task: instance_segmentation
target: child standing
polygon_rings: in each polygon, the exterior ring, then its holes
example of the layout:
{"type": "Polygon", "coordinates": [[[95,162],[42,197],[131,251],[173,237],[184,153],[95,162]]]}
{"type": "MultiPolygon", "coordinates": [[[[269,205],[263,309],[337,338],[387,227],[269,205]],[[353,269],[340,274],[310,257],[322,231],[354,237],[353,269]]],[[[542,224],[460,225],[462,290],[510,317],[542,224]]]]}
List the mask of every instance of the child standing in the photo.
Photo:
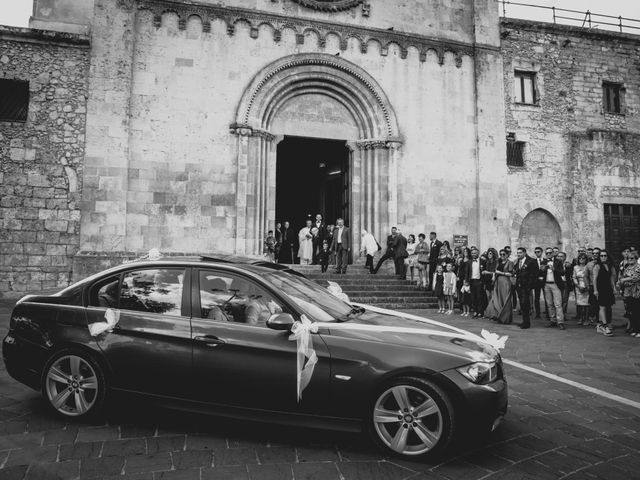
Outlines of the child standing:
{"type": "Polygon", "coordinates": [[[273,230],[269,230],[267,236],[264,241],[264,252],[263,252],[265,256],[270,262],[275,263],[275,255],[276,239],[273,234],[273,230]]]}
{"type": "Polygon", "coordinates": [[[470,312],[471,300],[470,285],[468,281],[464,279],[463,284],[461,291],[461,300],[463,313],[460,315],[465,317],[469,316],[470,312]]]}
{"type": "Polygon", "coordinates": [[[321,272],[324,273],[327,271],[329,263],[330,252],[328,243],[325,239],[325,241],[323,241],[322,249],[320,251],[319,256],[319,260],[321,267],[321,272]]]}
{"type": "Polygon", "coordinates": [[[444,283],[443,292],[446,299],[447,307],[446,314],[453,314],[454,299],[454,295],[456,290],[457,279],[456,275],[453,271],[453,263],[446,263],[446,271],[444,275],[444,283]]]}
{"type": "Polygon", "coordinates": [[[433,280],[432,285],[433,285],[434,293],[438,300],[439,309],[438,313],[445,313],[445,305],[444,282],[444,276],[443,269],[442,265],[438,265],[435,272],[433,276],[433,280]]]}

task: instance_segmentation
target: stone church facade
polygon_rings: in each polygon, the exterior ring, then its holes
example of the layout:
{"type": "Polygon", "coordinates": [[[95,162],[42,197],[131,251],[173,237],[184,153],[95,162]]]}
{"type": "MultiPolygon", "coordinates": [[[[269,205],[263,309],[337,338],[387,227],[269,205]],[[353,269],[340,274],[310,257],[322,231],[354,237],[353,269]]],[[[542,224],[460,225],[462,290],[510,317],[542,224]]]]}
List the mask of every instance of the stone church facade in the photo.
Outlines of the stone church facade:
{"type": "MultiPolygon", "coordinates": [[[[638,90],[630,77],[638,57],[635,39],[624,37],[625,50],[609,63],[627,65],[616,74],[627,84],[625,125],[603,123],[598,134],[579,110],[599,87],[571,80],[571,69],[591,68],[589,55],[548,60],[560,50],[556,40],[584,41],[589,35],[500,23],[497,0],[480,0],[384,2],[380,0],[240,0],[187,2],[176,0],[35,0],[32,27],[71,31],[51,35],[85,53],[73,74],[85,78],[83,94],[73,96],[73,109],[85,124],[78,140],[83,152],[64,164],[65,155],[51,154],[27,132],[43,120],[34,113],[72,100],[34,95],[29,99],[30,117],[22,124],[0,122],[0,133],[35,158],[25,165],[20,153],[0,145],[3,181],[3,231],[2,291],[54,287],[155,247],[165,252],[260,254],[265,233],[286,218],[298,227],[304,219],[287,217],[302,212],[346,217],[357,250],[360,230],[367,229],[383,240],[390,226],[398,226],[406,233],[437,231],[443,240],[467,234],[469,243],[483,247],[543,241],[535,232],[551,227],[549,241],[571,249],[576,242],[604,243],[603,197],[613,195],[622,202],[637,202],[638,154],[633,151],[638,90]],[[47,188],[56,180],[47,168],[60,173],[67,189],[76,188],[64,206],[49,204],[30,206],[31,219],[22,218],[31,192],[20,187],[47,188]],[[537,74],[538,103],[516,106],[512,98],[514,70],[537,74]],[[615,145],[621,170],[601,170],[593,177],[573,164],[579,160],[600,164],[615,145]],[[50,249],[62,252],[57,271],[48,278],[37,273],[38,259],[50,249]],[[523,166],[506,165],[505,133],[523,145],[523,166]],[[551,93],[564,74],[565,94],[551,93]],[[66,230],[46,239],[43,233],[62,227],[66,230]],[[41,186],[29,185],[31,175],[40,175],[41,186]],[[338,201],[318,193],[325,188],[333,192],[338,201]],[[594,185],[582,191],[579,181],[594,185]]],[[[17,67],[21,55],[41,59],[23,48],[34,29],[6,29],[0,39],[15,53],[0,62],[2,77],[28,80],[51,69],[51,62],[23,71],[17,67]]],[[[593,37],[590,41],[594,51],[614,40],[593,37]]],[[[55,42],[41,41],[39,49],[57,49],[55,42]]]]}

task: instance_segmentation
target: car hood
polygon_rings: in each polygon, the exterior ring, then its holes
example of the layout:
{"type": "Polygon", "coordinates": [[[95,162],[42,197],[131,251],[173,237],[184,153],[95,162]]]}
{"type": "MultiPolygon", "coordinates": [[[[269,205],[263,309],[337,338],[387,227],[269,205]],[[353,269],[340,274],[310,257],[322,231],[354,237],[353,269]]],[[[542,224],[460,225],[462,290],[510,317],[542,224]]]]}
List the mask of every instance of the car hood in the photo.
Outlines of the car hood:
{"type": "Polygon", "coordinates": [[[367,341],[398,345],[439,352],[459,357],[465,360],[490,362],[496,360],[499,351],[473,333],[458,329],[457,331],[442,324],[434,324],[414,319],[410,316],[403,316],[401,312],[386,313],[367,311],[346,322],[336,324],[334,328],[330,328],[331,335],[367,341]],[[366,325],[372,328],[361,328],[366,325]]]}

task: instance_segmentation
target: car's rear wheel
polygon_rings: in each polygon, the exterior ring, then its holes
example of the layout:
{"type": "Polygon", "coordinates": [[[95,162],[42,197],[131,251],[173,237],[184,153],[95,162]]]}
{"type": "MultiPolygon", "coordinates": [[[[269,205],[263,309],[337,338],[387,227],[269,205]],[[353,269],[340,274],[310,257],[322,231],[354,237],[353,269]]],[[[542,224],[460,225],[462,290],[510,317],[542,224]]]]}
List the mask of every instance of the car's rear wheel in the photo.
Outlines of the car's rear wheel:
{"type": "Polygon", "coordinates": [[[95,416],[101,409],[105,400],[106,387],[104,374],[99,364],[88,354],[80,350],[69,349],[58,352],[48,361],[43,374],[42,385],[42,393],[49,406],[57,413],[66,417],[85,418],[95,416]]]}
{"type": "Polygon", "coordinates": [[[418,377],[402,377],[393,380],[385,385],[376,395],[371,412],[369,427],[375,441],[384,449],[397,456],[408,457],[419,456],[427,458],[437,458],[450,444],[454,436],[455,424],[454,407],[447,394],[438,385],[418,377]]]}

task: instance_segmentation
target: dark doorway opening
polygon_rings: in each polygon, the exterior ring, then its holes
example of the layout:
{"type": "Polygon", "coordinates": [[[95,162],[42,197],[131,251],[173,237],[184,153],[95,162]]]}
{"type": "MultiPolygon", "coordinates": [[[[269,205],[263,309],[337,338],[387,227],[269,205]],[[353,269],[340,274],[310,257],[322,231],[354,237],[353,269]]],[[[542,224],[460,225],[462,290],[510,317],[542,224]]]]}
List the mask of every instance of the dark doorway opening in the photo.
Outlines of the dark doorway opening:
{"type": "Polygon", "coordinates": [[[288,136],[278,144],[276,174],[276,222],[283,222],[288,220],[295,232],[303,227],[307,218],[315,219],[317,213],[322,214],[325,224],[335,224],[337,218],[342,217],[349,226],[350,187],[349,182],[349,152],[344,141],[288,136]]]}
{"type": "Polygon", "coordinates": [[[605,241],[605,245],[611,259],[617,262],[622,260],[621,251],[632,246],[640,248],[640,205],[622,204],[604,204],[605,241]]]}

